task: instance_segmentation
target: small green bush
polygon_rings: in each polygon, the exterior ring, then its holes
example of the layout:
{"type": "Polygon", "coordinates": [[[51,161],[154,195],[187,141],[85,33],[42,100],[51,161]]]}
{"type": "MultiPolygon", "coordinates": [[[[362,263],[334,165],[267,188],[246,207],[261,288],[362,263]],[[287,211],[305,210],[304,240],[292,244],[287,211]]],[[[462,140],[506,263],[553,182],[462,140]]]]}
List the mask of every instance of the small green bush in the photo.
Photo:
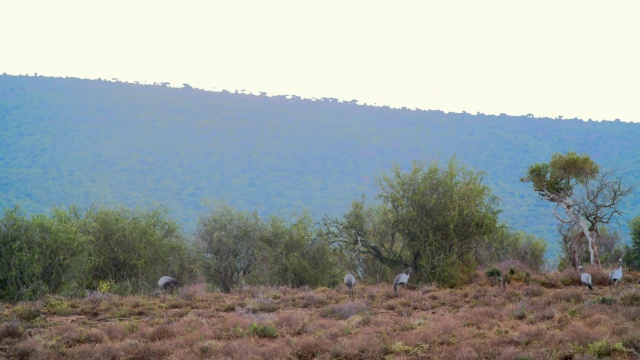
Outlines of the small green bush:
{"type": "Polygon", "coordinates": [[[250,335],[259,337],[264,338],[274,338],[278,337],[278,333],[276,328],[271,325],[266,325],[258,324],[254,322],[251,325],[248,331],[250,335]]]}
{"type": "Polygon", "coordinates": [[[616,301],[614,298],[606,296],[603,296],[598,299],[599,303],[606,305],[613,305],[616,301]]]}
{"type": "Polygon", "coordinates": [[[625,352],[625,349],[621,343],[610,344],[606,339],[604,340],[598,341],[591,343],[587,345],[587,352],[597,358],[602,358],[609,357],[616,352],[625,352]]]}
{"type": "Polygon", "coordinates": [[[526,270],[521,270],[513,267],[509,268],[509,269],[505,275],[505,281],[510,282],[519,282],[527,284],[531,281],[531,274],[530,272],[526,270]]]}

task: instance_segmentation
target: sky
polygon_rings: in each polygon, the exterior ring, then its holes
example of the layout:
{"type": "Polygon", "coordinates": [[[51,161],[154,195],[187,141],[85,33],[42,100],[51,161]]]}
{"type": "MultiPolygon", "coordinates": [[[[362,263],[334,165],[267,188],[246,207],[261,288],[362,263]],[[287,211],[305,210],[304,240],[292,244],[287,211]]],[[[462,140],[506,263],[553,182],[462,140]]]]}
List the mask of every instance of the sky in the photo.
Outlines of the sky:
{"type": "Polygon", "coordinates": [[[177,88],[185,84],[207,90],[244,90],[252,93],[265,92],[270,95],[295,95],[307,98],[329,97],[369,104],[458,112],[519,115],[640,122],[640,20],[640,2],[635,0],[619,1],[496,1],[358,1],[292,1],[278,0],[246,1],[80,0],[21,0],[4,3],[0,15],[0,73],[106,79],[143,83],[168,82],[177,88]]]}

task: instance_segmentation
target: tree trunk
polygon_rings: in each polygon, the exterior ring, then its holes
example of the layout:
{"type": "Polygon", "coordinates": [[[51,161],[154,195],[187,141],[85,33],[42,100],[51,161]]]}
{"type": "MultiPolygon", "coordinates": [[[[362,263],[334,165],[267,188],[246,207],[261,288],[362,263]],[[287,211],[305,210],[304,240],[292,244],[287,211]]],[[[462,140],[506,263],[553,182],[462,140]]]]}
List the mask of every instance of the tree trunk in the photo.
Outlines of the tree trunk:
{"type": "Polygon", "coordinates": [[[574,269],[578,269],[580,265],[578,255],[578,240],[582,237],[580,236],[575,236],[577,237],[573,237],[573,239],[570,245],[570,254],[571,264],[574,269]]]}
{"type": "Polygon", "coordinates": [[[567,199],[563,199],[557,203],[563,208],[570,219],[581,227],[583,231],[584,235],[588,241],[588,246],[590,254],[590,261],[591,265],[598,264],[596,265],[601,266],[598,254],[596,240],[591,234],[587,221],[579,216],[579,215],[570,210],[572,206],[569,203],[567,199]]]}
{"type": "Polygon", "coordinates": [[[596,264],[601,267],[597,246],[597,240],[599,237],[597,232],[591,232],[592,237],[593,241],[590,244],[591,247],[590,252],[592,256],[592,264],[596,264]]]}

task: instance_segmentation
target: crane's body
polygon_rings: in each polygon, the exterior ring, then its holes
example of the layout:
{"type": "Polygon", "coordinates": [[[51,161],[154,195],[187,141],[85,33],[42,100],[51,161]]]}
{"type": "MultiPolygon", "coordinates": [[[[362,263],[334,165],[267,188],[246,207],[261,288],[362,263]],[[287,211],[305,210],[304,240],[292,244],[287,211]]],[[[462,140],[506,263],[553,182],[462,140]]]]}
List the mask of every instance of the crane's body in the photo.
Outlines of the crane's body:
{"type": "Polygon", "coordinates": [[[611,289],[611,283],[614,282],[617,288],[618,283],[622,278],[622,259],[619,259],[619,266],[618,268],[611,271],[609,275],[609,280],[608,284],[610,289],[611,289]]]}
{"type": "Polygon", "coordinates": [[[583,266],[581,266],[579,267],[581,274],[581,280],[582,284],[586,286],[593,292],[592,281],[590,274],[584,272],[584,270],[583,266]]]}
{"type": "Polygon", "coordinates": [[[355,276],[350,273],[344,276],[344,282],[348,289],[351,297],[353,299],[354,297],[353,288],[356,282],[355,276]]]}
{"type": "Polygon", "coordinates": [[[174,286],[179,286],[180,284],[178,281],[169,276],[162,276],[159,280],[158,282],[159,290],[155,292],[154,296],[158,296],[161,291],[163,294],[163,296],[162,300],[164,301],[166,297],[166,291],[169,287],[174,286]]]}
{"type": "Polygon", "coordinates": [[[408,281],[411,272],[411,268],[409,267],[405,273],[398,274],[394,280],[393,284],[394,292],[397,296],[398,295],[397,288],[398,285],[404,285],[406,290],[406,285],[408,281]]]}

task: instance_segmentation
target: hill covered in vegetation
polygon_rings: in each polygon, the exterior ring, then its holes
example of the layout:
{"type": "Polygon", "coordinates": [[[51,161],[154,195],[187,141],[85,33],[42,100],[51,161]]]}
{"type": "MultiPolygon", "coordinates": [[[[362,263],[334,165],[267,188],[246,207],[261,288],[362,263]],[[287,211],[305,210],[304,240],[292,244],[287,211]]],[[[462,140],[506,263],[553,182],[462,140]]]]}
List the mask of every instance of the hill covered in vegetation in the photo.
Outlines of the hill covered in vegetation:
{"type": "MultiPolygon", "coordinates": [[[[318,221],[323,215],[338,217],[347,212],[351,203],[365,194],[373,201],[379,190],[376,178],[396,164],[408,170],[414,161],[446,163],[452,156],[469,167],[486,172],[485,181],[502,201],[500,218],[511,227],[544,238],[556,253],[558,238],[552,205],[539,200],[530,185],[519,181],[531,164],[549,161],[552,153],[573,151],[587,154],[604,169],[613,170],[635,188],[640,177],[640,145],[640,125],[615,121],[591,121],[443,112],[436,110],[394,109],[340,101],[330,98],[317,99],[204,91],[190,87],[172,88],[165,84],[147,85],[95,80],[0,75],[0,208],[19,206],[29,213],[49,213],[54,206],[122,205],[132,207],[166,206],[188,231],[192,229],[211,203],[224,202],[236,208],[260,213],[284,215],[308,210],[318,221]]],[[[633,192],[624,203],[621,236],[628,240],[626,221],[638,215],[640,198],[633,192]]]]}

